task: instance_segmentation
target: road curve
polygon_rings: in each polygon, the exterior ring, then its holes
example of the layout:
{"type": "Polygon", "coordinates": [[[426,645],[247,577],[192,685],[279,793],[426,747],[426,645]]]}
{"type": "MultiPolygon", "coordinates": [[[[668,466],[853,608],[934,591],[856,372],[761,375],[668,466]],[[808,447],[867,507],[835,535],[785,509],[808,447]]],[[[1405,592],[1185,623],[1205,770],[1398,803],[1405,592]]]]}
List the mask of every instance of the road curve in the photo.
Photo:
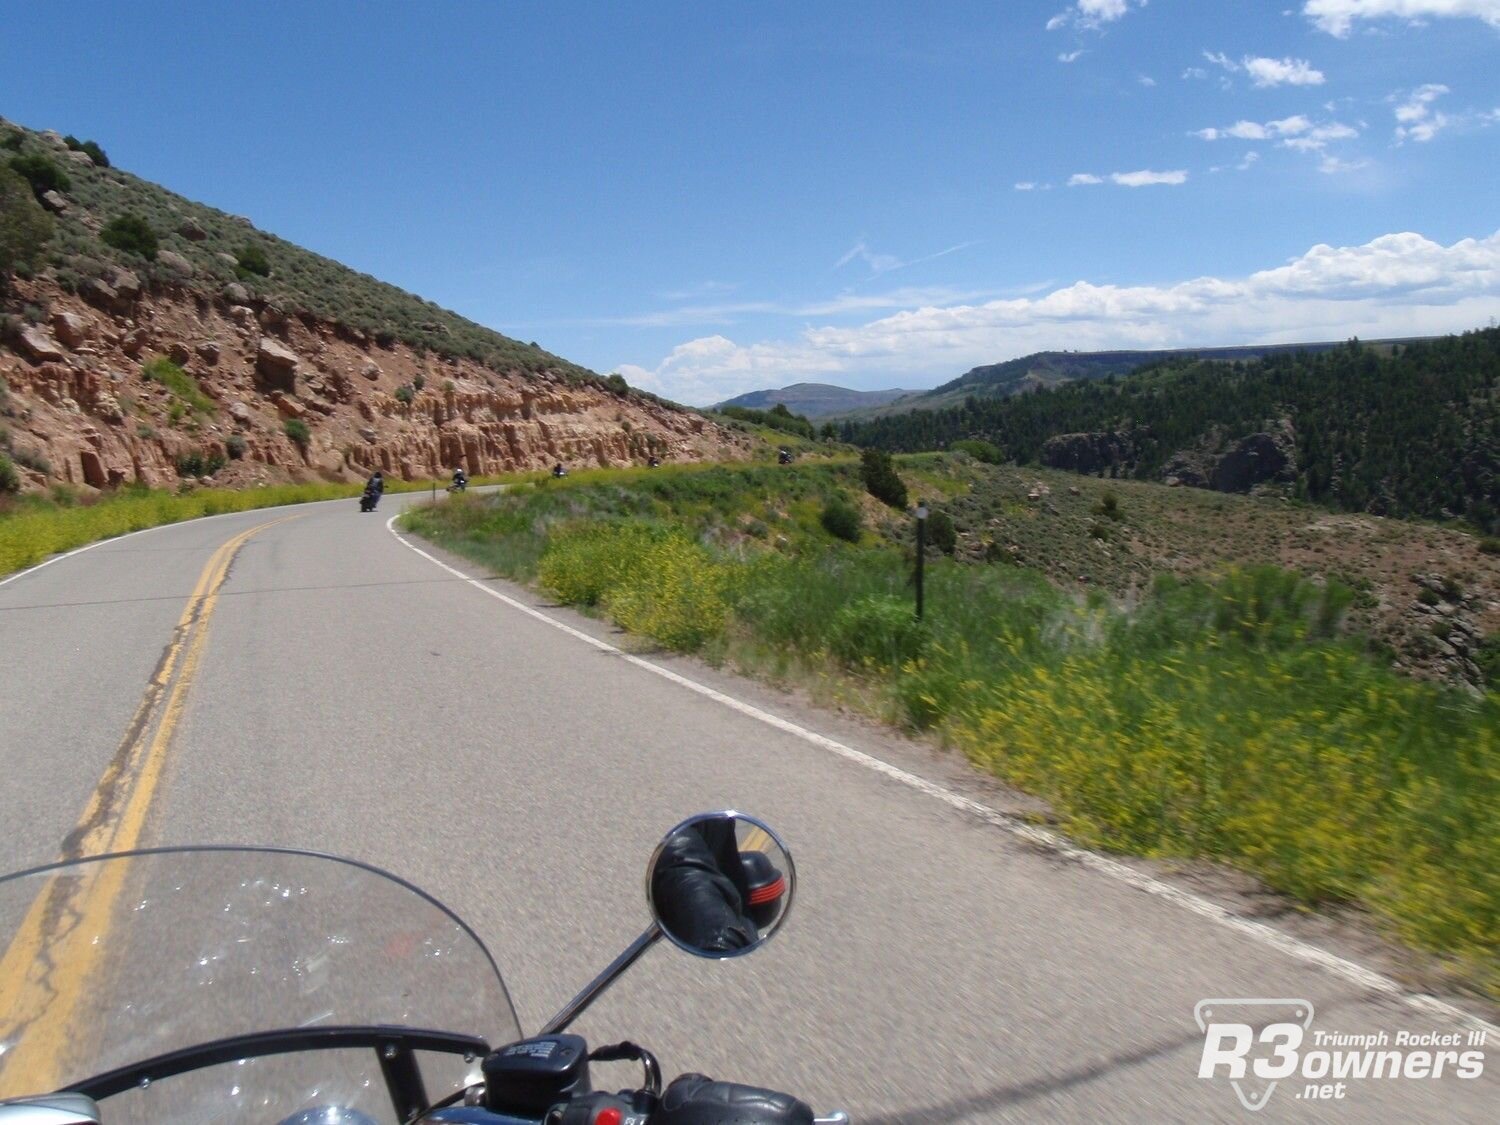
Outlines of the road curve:
{"type": "MultiPolygon", "coordinates": [[[[49,861],[68,845],[165,663],[183,680],[139,843],[258,842],[356,855],[418,883],[461,913],[495,951],[524,1027],[534,1029],[644,926],[642,869],[663,829],[694,810],[734,806],[760,815],[781,831],[798,860],[798,900],[786,931],[757,956],[718,965],[655,949],[577,1024],[598,1043],[628,1037],[656,1049],[670,1072],[691,1070],[783,1088],[864,1122],[1242,1120],[1248,1116],[1225,1078],[1197,1078],[1204,1042],[1193,1012],[1203,998],[1301,997],[1315,1005],[1318,1029],[1348,1033],[1456,1031],[1454,1018],[1415,1007],[1008,832],[931,794],[557,629],[475,586],[480,585],[606,642],[611,631],[499,580],[467,581],[392,536],[385,518],[419,497],[390,496],[373,517],[346,501],[217,517],[116,539],[0,584],[0,870],[49,861]],[[251,529],[211,596],[204,585],[217,551],[251,529]],[[180,632],[196,593],[203,633],[180,632]]],[[[1284,1082],[1253,1120],[1493,1121],[1499,1063],[1492,1033],[1482,1077],[1351,1081],[1340,1101],[1305,1101],[1302,1080],[1284,1082]]],[[[817,712],[685,658],[651,656],[653,664],[983,802],[988,789],[962,769],[851,720],[817,712]]]]}

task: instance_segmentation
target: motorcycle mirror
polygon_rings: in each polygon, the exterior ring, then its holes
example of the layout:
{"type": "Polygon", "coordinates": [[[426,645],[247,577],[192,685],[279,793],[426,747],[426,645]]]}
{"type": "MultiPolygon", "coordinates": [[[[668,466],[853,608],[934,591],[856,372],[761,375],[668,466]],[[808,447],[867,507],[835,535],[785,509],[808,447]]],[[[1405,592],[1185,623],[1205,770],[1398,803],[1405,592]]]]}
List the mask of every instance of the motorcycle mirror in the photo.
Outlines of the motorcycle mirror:
{"type": "Polygon", "coordinates": [[[791,854],[777,834],[759,819],[731,810],[696,815],[671,829],[654,851],[648,866],[646,881],[647,900],[656,922],[665,936],[681,949],[700,957],[723,959],[742,955],[762,946],[784,924],[793,898],[795,872],[791,854]]]}

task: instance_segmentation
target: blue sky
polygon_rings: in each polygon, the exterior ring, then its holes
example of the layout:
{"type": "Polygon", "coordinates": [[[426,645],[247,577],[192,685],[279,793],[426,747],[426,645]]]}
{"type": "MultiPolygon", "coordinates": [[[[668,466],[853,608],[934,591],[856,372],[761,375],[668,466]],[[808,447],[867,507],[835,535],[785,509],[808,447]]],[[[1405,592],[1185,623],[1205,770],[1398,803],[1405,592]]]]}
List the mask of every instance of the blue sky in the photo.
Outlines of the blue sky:
{"type": "Polygon", "coordinates": [[[1500,311],[1500,0],[990,0],[986,3],[394,3],[120,4],[0,1],[0,116],[100,141],[117,165],[600,371],[694,404],[807,379],[860,387],[936,385],[971,367],[1046,348],[1165,347],[1448,332],[1484,325],[1500,311]]]}

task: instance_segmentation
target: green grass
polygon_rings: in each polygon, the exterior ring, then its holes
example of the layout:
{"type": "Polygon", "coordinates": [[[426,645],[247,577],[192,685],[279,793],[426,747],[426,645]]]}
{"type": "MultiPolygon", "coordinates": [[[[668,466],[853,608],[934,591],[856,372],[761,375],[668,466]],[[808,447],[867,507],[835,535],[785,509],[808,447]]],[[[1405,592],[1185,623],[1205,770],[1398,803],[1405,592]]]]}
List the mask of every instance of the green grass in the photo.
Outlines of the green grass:
{"type": "MultiPolygon", "coordinates": [[[[1160,579],[1127,606],[1100,592],[1070,594],[1028,568],[934,559],[928,564],[927,619],[918,627],[911,616],[910,553],[904,541],[860,548],[829,536],[817,518],[828,497],[857,486],[857,465],[597,473],[410,511],[404,525],[515,578],[537,578],[562,601],[593,607],[645,638],[761,672],[819,682],[892,723],[934,732],[983,767],[1050,801],[1067,831],[1094,846],[1154,856],[1203,856],[1248,870],[1302,904],[1355,903],[1382,919],[1395,936],[1448,958],[1458,973],[1500,996],[1500,757],[1500,703],[1400,677],[1373,662],[1337,628],[1352,591],[1268,566],[1231,568],[1212,579],[1160,579]],[[749,531],[754,520],[767,523],[765,538],[749,531]]],[[[944,481],[943,464],[911,466],[944,481]]],[[[1129,496],[1117,506],[1129,520],[1129,496]]]]}
{"type": "Polygon", "coordinates": [[[196,380],[168,357],[156,356],[144,364],[142,373],[145,378],[166,388],[178,403],[197,414],[206,415],[212,414],[216,408],[214,402],[204,394],[196,380]]]}

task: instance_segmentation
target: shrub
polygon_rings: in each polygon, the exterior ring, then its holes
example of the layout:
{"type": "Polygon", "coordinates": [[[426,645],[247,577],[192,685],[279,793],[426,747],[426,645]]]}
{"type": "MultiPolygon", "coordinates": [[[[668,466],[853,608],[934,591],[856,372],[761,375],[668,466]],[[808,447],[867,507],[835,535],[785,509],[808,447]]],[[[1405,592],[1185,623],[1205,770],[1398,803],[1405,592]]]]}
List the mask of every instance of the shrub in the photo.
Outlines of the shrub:
{"type": "Polygon", "coordinates": [[[285,434],[304,454],[310,443],[311,433],[307,423],[300,419],[292,418],[286,420],[283,427],[285,434]]]}
{"type": "Polygon", "coordinates": [[[24,178],[0,166],[0,289],[4,286],[5,278],[18,269],[33,269],[40,260],[42,247],[52,238],[55,228],[53,219],[36,201],[24,178]]]}
{"type": "Polygon", "coordinates": [[[920,655],[927,639],[926,626],[915,618],[913,604],[906,599],[890,594],[873,594],[860,598],[837,611],[829,625],[828,642],[831,653],[849,666],[871,666],[884,669],[897,668],[920,655]]]}
{"type": "Polygon", "coordinates": [[[426,375],[420,372],[413,377],[412,384],[415,390],[419,392],[426,386],[426,375]]]}
{"type": "Polygon", "coordinates": [[[1491,634],[1481,640],[1474,653],[1474,660],[1479,669],[1485,686],[1494,691],[1500,691],[1500,634],[1491,634]]]}
{"type": "Polygon", "coordinates": [[[1103,494],[1099,502],[1093,509],[1095,515],[1117,521],[1123,519],[1123,514],[1120,509],[1117,495],[1112,491],[1107,490],[1103,494]]]}
{"type": "Polygon", "coordinates": [[[394,397],[400,402],[409,406],[413,401],[416,393],[412,385],[408,384],[403,384],[398,387],[394,393],[394,397]]]}
{"type": "Polygon", "coordinates": [[[144,378],[164,386],[176,399],[172,406],[181,408],[172,420],[176,421],[188,409],[204,414],[214,413],[215,407],[213,401],[204,395],[197,381],[167,356],[156,356],[145,364],[142,371],[144,378]]]}
{"type": "Polygon", "coordinates": [[[1000,464],[1004,458],[999,447],[988,441],[973,439],[967,439],[953,442],[949,446],[950,450],[964,453],[983,463],[992,464],[1000,464]]]}
{"type": "Polygon", "coordinates": [[[147,221],[133,214],[125,214],[112,219],[100,232],[100,238],[108,245],[127,252],[138,254],[148,260],[155,260],[159,246],[157,236],[147,221]]]}
{"type": "Polygon", "coordinates": [[[836,495],[827,501],[820,515],[820,522],[826,531],[837,538],[856,544],[860,540],[862,518],[859,510],[841,495],[836,495]]]}
{"type": "Polygon", "coordinates": [[[723,632],[728,613],[729,568],[711,558],[704,548],[681,534],[667,536],[649,549],[623,582],[609,592],[604,602],[612,617],[625,629],[651,637],[663,645],[682,651],[693,651],[723,632]]]}
{"type": "Polygon", "coordinates": [[[20,476],[10,458],[0,453],[0,493],[17,493],[20,489],[20,476]]]}
{"type": "Polygon", "coordinates": [[[1500,555],[1500,537],[1486,536],[1481,538],[1479,545],[1479,549],[1481,553],[1489,555],[1500,555]]]}
{"type": "Polygon", "coordinates": [[[592,525],[563,531],[552,536],[538,567],[538,578],[542,586],[566,604],[598,605],[608,592],[622,584],[634,568],[639,566],[648,548],[661,537],[659,532],[641,525],[592,525]]]}
{"type": "Polygon", "coordinates": [[[12,448],[11,457],[15,463],[31,469],[45,476],[51,476],[53,471],[50,463],[43,454],[34,450],[18,448],[12,448]]]}
{"type": "Polygon", "coordinates": [[[956,549],[957,539],[956,527],[952,519],[946,512],[939,510],[932,510],[927,520],[927,542],[946,554],[952,555],[956,549]]]}
{"type": "Polygon", "coordinates": [[[237,256],[237,273],[267,277],[271,274],[271,266],[268,258],[264,250],[260,245],[253,243],[247,243],[239,252],[237,256]]]}
{"type": "Polygon", "coordinates": [[[94,165],[98,167],[111,167],[107,156],[97,142],[90,140],[81,142],[76,138],[70,135],[64,138],[64,142],[70,150],[83,152],[89,155],[94,165]]]}
{"type": "Polygon", "coordinates": [[[604,379],[604,385],[610,392],[622,397],[629,394],[629,386],[623,376],[617,373],[612,373],[604,379]]]}
{"type": "Polygon", "coordinates": [[[35,196],[39,198],[46,192],[52,190],[66,193],[71,187],[71,181],[64,170],[43,154],[31,154],[13,157],[9,165],[12,171],[19,175],[30,184],[35,196]]]}
{"type": "Polygon", "coordinates": [[[226,451],[229,458],[233,460],[242,459],[247,451],[247,440],[242,434],[235,433],[230,435],[226,440],[226,451]]]}
{"type": "Polygon", "coordinates": [[[179,456],[176,460],[175,467],[179,477],[192,478],[212,476],[225,466],[225,459],[217,454],[206,455],[199,450],[179,456]]]}
{"type": "Polygon", "coordinates": [[[897,510],[904,510],[907,505],[907,492],[905,484],[897,474],[890,454],[884,450],[867,449],[862,452],[861,476],[867,490],[871,495],[897,510]]]}

